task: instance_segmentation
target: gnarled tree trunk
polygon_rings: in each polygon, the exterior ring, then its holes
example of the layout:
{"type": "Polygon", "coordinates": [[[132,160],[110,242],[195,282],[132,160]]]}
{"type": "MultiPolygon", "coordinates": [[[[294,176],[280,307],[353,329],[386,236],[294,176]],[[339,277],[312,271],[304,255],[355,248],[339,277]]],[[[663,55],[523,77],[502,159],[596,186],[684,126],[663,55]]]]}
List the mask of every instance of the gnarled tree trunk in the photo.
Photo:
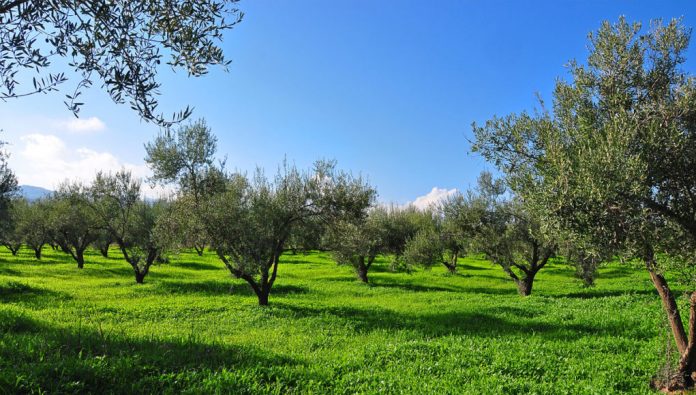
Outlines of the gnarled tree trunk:
{"type": "Polygon", "coordinates": [[[689,299],[690,309],[688,332],[685,330],[675,298],[664,276],[657,272],[653,251],[649,248],[645,259],[645,263],[653,283],[660,297],[663,308],[667,316],[670,328],[680,356],[676,372],[665,382],[659,382],[653,381],[653,385],[658,389],[672,391],[677,391],[689,389],[693,389],[696,383],[696,291],[691,291],[689,299]]]}

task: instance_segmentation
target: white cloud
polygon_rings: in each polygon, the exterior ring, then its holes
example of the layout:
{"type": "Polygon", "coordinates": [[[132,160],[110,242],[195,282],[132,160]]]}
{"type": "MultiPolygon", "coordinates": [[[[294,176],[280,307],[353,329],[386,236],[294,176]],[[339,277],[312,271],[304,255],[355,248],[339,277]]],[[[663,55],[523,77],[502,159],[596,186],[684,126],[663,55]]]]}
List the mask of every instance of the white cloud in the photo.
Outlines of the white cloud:
{"type": "Polygon", "coordinates": [[[56,122],[56,126],[67,131],[72,133],[83,134],[98,132],[106,129],[106,125],[103,121],[96,117],[91,117],[87,118],[74,118],[69,120],[61,121],[56,122]]]}
{"type": "Polygon", "coordinates": [[[448,197],[457,193],[457,188],[449,189],[433,187],[431,191],[426,195],[417,197],[413,202],[409,202],[405,205],[411,204],[417,208],[423,210],[428,208],[440,202],[448,197]]]}
{"type": "MultiPolygon", "coordinates": [[[[67,147],[64,141],[54,135],[36,133],[23,136],[19,139],[22,143],[10,158],[11,166],[15,172],[20,184],[38,186],[54,190],[64,180],[73,180],[89,182],[93,179],[98,171],[115,172],[121,169],[130,170],[134,176],[144,179],[152,174],[145,164],[139,165],[123,162],[109,152],[100,152],[84,147],[73,149],[67,147]]],[[[158,187],[152,188],[145,182],[142,187],[144,196],[153,197],[158,197],[169,193],[170,191],[158,187]]]]}

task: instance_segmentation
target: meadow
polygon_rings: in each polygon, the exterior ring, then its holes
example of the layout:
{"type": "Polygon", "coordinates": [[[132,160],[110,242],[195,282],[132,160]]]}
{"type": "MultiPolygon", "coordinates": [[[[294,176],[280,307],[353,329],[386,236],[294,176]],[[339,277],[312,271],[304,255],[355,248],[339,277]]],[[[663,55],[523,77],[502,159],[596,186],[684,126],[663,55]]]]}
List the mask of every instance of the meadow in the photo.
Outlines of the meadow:
{"type": "Polygon", "coordinates": [[[232,393],[236,394],[341,393],[425,393],[448,394],[546,393],[561,394],[652,393],[648,381],[665,363],[666,326],[660,302],[646,273],[617,263],[601,268],[594,288],[583,288],[568,266],[555,262],[538,274],[533,295],[522,299],[501,269],[482,259],[461,258],[458,275],[447,274],[444,267],[405,273],[391,273],[386,257],[376,263],[370,274],[371,286],[359,283],[350,267],[335,265],[329,253],[284,255],[268,307],[257,307],[257,299],[244,281],[234,279],[211,252],[201,257],[187,251],[173,256],[170,263],[154,266],[142,285],[135,284],[130,267],[113,248],[110,258],[103,258],[95,251],[88,251],[85,268],[80,271],[67,255],[47,249],[41,262],[26,248],[13,258],[4,248],[0,252],[0,393],[232,393]]]}

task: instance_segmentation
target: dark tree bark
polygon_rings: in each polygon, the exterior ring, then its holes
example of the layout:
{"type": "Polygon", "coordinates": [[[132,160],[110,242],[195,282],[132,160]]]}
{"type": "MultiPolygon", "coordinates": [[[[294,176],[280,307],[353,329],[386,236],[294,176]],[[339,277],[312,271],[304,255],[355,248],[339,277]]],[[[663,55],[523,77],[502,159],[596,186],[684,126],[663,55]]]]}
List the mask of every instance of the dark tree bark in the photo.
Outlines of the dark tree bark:
{"type": "Polygon", "coordinates": [[[4,245],[8,248],[13,256],[16,256],[21,247],[21,244],[17,245],[9,244],[4,245]]]}
{"type": "Polygon", "coordinates": [[[83,269],[84,267],[84,250],[77,250],[75,256],[75,257],[77,264],[78,269],[83,269]]]}
{"type": "Polygon", "coordinates": [[[453,253],[450,263],[444,260],[443,259],[443,264],[448,270],[450,274],[455,274],[457,270],[457,263],[459,252],[453,253]]]}
{"type": "Polygon", "coordinates": [[[203,256],[204,250],[205,250],[205,246],[202,246],[194,245],[194,248],[198,256],[203,256]]]}
{"type": "Polygon", "coordinates": [[[532,256],[528,266],[514,262],[510,262],[505,265],[501,265],[506,273],[514,280],[517,286],[518,292],[521,296],[527,296],[531,295],[535,277],[540,270],[545,267],[552,254],[550,250],[540,256],[541,248],[537,243],[533,243],[532,256]],[[522,276],[519,276],[512,270],[513,266],[522,272],[522,276]]]}
{"type": "Polygon", "coordinates": [[[100,254],[105,258],[108,258],[109,246],[107,245],[105,246],[100,246],[99,249],[100,254]]]}
{"type": "Polygon", "coordinates": [[[218,251],[218,256],[232,274],[237,278],[245,280],[250,286],[256,295],[257,297],[259,306],[267,306],[269,303],[269,295],[276,278],[280,255],[281,255],[283,250],[281,242],[278,249],[277,248],[270,262],[260,267],[260,277],[258,281],[251,275],[235,267],[227,258],[224,254],[218,251]]]}
{"type": "Polygon", "coordinates": [[[521,296],[527,296],[531,295],[533,287],[534,279],[537,272],[538,271],[532,272],[527,274],[520,279],[516,281],[518,292],[521,296]]]}
{"type": "Polygon", "coordinates": [[[645,262],[648,272],[661,300],[663,308],[667,316],[670,328],[678,350],[680,357],[676,373],[665,383],[652,383],[658,389],[672,391],[679,391],[689,389],[693,389],[696,383],[696,291],[690,291],[689,296],[689,322],[688,332],[684,327],[677,303],[665,277],[657,272],[654,251],[648,246],[645,262]]]}
{"type": "Polygon", "coordinates": [[[35,258],[38,260],[41,260],[42,254],[42,246],[38,247],[32,247],[32,250],[33,248],[35,254],[35,258]]]}

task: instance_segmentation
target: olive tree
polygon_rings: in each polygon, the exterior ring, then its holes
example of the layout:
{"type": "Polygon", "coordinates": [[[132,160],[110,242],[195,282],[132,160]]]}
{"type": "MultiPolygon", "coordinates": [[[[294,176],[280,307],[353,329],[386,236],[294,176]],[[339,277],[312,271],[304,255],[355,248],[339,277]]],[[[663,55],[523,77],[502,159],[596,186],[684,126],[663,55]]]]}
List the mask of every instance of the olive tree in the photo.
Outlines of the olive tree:
{"type": "Polygon", "coordinates": [[[109,250],[111,246],[114,241],[113,237],[111,233],[108,229],[104,228],[99,228],[97,231],[96,237],[93,243],[93,245],[100,253],[104,258],[109,258],[109,250]]]}
{"type": "Polygon", "coordinates": [[[424,227],[419,230],[414,236],[407,240],[402,257],[404,264],[410,267],[416,265],[420,265],[429,268],[441,264],[447,269],[450,274],[455,274],[457,270],[458,258],[467,251],[467,247],[471,240],[464,238],[461,228],[454,222],[452,218],[441,217],[434,219],[432,226],[424,227]]]}
{"type": "Polygon", "coordinates": [[[421,229],[431,226],[432,220],[432,213],[428,210],[421,211],[411,204],[405,207],[391,206],[386,208],[386,215],[383,222],[385,229],[385,248],[388,253],[392,255],[392,268],[395,269],[405,264],[402,258],[408,240],[415,236],[421,229]]]}
{"type": "Polygon", "coordinates": [[[163,253],[167,245],[168,239],[158,226],[158,220],[163,217],[167,209],[165,202],[144,202],[140,197],[141,181],[132,177],[129,171],[122,170],[114,174],[98,173],[90,189],[91,206],[103,227],[108,230],[119,248],[124,258],[131,266],[134,272],[136,282],[141,284],[153,264],[163,253]]]}
{"type": "Polygon", "coordinates": [[[609,242],[616,251],[628,256],[642,259],[661,300],[680,356],[675,374],[657,386],[670,390],[693,388],[696,369],[696,294],[694,277],[678,275],[673,278],[686,284],[690,314],[688,332],[681,318],[678,304],[667,280],[666,272],[682,273],[685,267],[695,267],[696,230],[696,79],[683,68],[691,32],[678,20],[653,22],[649,31],[642,33],[640,24],[630,24],[622,18],[615,24],[606,23],[591,37],[587,63],[570,62],[570,80],[557,80],[551,112],[545,109],[532,115],[523,113],[492,119],[482,126],[474,126],[477,150],[494,163],[510,178],[517,194],[537,201],[564,226],[594,242],[609,242]]]}
{"type": "Polygon", "coordinates": [[[146,145],[146,162],[153,172],[150,181],[163,185],[175,185],[179,191],[171,213],[178,218],[171,224],[177,227],[179,242],[186,247],[193,247],[200,257],[208,243],[208,239],[201,210],[204,201],[211,195],[224,190],[223,163],[218,167],[215,163],[215,155],[217,148],[217,139],[204,120],[201,119],[182,126],[175,130],[167,129],[146,145]]]}
{"type": "Polygon", "coordinates": [[[386,252],[386,229],[384,225],[387,214],[386,210],[382,208],[374,208],[366,218],[359,218],[355,220],[345,220],[339,221],[332,225],[329,231],[329,244],[335,260],[340,265],[349,265],[353,267],[359,279],[364,283],[368,283],[368,273],[377,256],[386,252]]]}
{"type": "Polygon", "coordinates": [[[24,237],[22,223],[24,217],[28,209],[28,202],[23,198],[14,198],[9,203],[9,208],[7,214],[6,221],[4,221],[0,236],[2,245],[9,249],[12,255],[16,256],[24,242],[24,237]]]}
{"type": "Polygon", "coordinates": [[[276,280],[279,262],[287,241],[302,221],[318,218],[327,223],[348,218],[362,218],[375,198],[375,191],[360,178],[335,170],[335,163],[322,161],[315,164],[313,171],[301,172],[294,166],[284,164],[274,179],[270,180],[259,169],[251,180],[242,175],[231,175],[226,192],[214,195],[208,200],[205,223],[214,249],[220,259],[233,276],[245,280],[257,295],[259,305],[267,305],[270,292],[276,280]]]}
{"type": "Polygon", "coordinates": [[[160,85],[157,75],[162,63],[185,70],[190,77],[206,74],[209,66],[218,65],[226,67],[228,63],[219,44],[224,33],[241,21],[242,14],[236,6],[237,0],[141,0],[114,2],[105,0],[87,1],[62,1],[13,0],[0,2],[0,100],[53,91],[68,79],[63,64],[52,65],[55,60],[63,58],[78,77],[72,93],[67,94],[66,105],[76,116],[81,106],[81,92],[95,82],[103,87],[116,104],[127,102],[144,119],[165,126],[189,116],[189,107],[174,116],[173,120],[156,113],[160,85]]]}
{"type": "Polygon", "coordinates": [[[87,189],[81,183],[65,183],[60,186],[51,199],[52,203],[49,215],[50,224],[53,234],[53,240],[60,246],[61,250],[70,255],[77,263],[79,269],[84,268],[84,251],[98,238],[100,224],[95,214],[89,206],[87,189]]]}
{"type": "Polygon", "coordinates": [[[37,260],[40,260],[42,256],[42,248],[53,240],[53,233],[50,221],[50,214],[52,207],[51,202],[47,199],[40,199],[29,203],[19,223],[19,232],[24,235],[24,241],[28,247],[33,250],[37,260]]]}

